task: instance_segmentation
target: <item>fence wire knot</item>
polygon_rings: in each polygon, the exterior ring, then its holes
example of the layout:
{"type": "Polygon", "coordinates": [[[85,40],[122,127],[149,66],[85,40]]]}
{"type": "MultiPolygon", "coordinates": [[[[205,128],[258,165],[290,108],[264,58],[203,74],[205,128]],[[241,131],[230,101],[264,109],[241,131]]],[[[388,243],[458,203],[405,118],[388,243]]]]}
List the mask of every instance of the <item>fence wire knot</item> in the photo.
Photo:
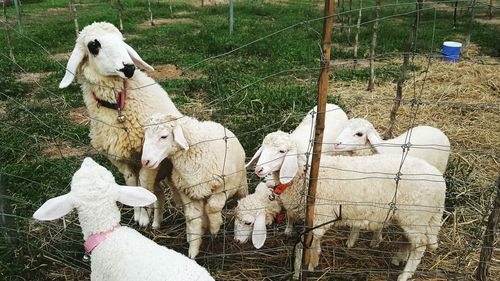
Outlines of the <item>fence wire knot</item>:
{"type": "Polygon", "coordinates": [[[411,106],[419,106],[423,104],[422,100],[418,98],[414,98],[410,100],[410,102],[411,106]]]}
{"type": "Polygon", "coordinates": [[[393,211],[394,212],[398,209],[395,202],[391,202],[387,205],[389,205],[389,209],[393,211]]]}
{"type": "Polygon", "coordinates": [[[401,176],[404,175],[400,172],[398,172],[394,178],[394,179],[396,182],[396,183],[400,181],[401,180],[401,176]]]}

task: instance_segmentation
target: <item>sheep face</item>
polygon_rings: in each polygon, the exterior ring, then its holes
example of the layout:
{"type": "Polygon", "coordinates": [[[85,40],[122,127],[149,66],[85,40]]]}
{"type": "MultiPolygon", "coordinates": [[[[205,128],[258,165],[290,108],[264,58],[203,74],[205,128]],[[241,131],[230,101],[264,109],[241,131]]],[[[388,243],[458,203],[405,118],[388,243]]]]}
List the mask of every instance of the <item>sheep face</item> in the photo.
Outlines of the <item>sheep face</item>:
{"type": "Polygon", "coordinates": [[[124,79],[129,79],[133,77],[136,65],[148,70],[153,70],[153,68],[143,61],[134,49],[124,42],[124,38],[118,29],[109,23],[102,22],[100,23],[94,23],[84,28],[79,35],[76,41],[76,44],[68,62],[65,75],[59,86],[61,88],[68,86],[73,80],[78,70],[82,71],[84,76],[91,81],[100,81],[104,77],[118,77],[124,79]]]}
{"type": "Polygon", "coordinates": [[[177,121],[176,117],[160,114],[154,114],[148,123],[152,126],[146,126],[142,155],[142,165],[147,168],[156,169],[165,158],[182,149],[187,150],[189,147],[183,133],[182,127],[177,121]]]}
{"type": "Polygon", "coordinates": [[[343,129],[337,138],[334,143],[334,147],[335,151],[352,151],[366,149],[370,147],[370,144],[376,144],[379,142],[379,138],[378,134],[371,123],[363,119],[355,118],[347,121],[343,129]]]}
{"type": "Polygon", "coordinates": [[[59,218],[69,213],[72,209],[77,208],[79,215],[80,223],[85,232],[90,232],[103,226],[106,222],[110,222],[115,225],[120,221],[120,213],[115,201],[118,201],[127,205],[141,207],[153,203],[157,198],[150,192],[145,189],[138,187],[121,186],[116,183],[112,174],[105,168],[94,161],[90,158],[85,158],[80,168],[73,176],[71,184],[71,191],[67,194],[50,199],[39,208],[34,214],[34,218],[41,220],[51,220],[59,218]]]}
{"type": "Polygon", "coordinates": [[[297,152],[297,145],[292,139],[289,134],[279,131],[267,135],[264,139],[262,145],[253,157],[250,163],[257,161],[255,172],[259,177],[264,177],[270,173],[280,171],[280,183],[288,183],[295,175],[298,169],[297,152]]]}

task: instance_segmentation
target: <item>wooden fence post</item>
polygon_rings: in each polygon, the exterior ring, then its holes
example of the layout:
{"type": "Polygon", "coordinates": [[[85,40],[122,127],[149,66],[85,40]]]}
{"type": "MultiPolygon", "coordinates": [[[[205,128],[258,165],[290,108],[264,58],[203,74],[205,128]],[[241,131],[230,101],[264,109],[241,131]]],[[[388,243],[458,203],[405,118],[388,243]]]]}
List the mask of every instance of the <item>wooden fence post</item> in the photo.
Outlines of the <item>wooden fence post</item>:
{"type": "Polygon", "coordinates": [[[362,17],[363,1],[364,0],[359,0],[359,6],[358,17],[357,21],[355,38],[354,51],[354,67],[356,67],[358,62],[358,57],[359,39],[359,35],[362,17]]]}
{"type": "Polygon", "coordinates": [[[234,0],[229,0],[229,34],[231,35],[233,34],[234,26],[234,0]]]}
{"type": "Polygon", "coordinates": [[[148,0],[148,11],[150,15],[150,25],[153,26],[155,25],[153,19],[153,15],[151,7],[151,0],[148,0]]]}
{"type": "Polygon", "coordinates": [[[313,151],[310,173],[310,178],[308,190],[306,212],[306,222],[307,230],[305,240],[305,245],[302,258],[304,267],[308,265],[310,260],[310,248],[313,237],[314,216],[316,189],[318,180],[323,138],[327,96],[329,84],[329,72],[332,36],[334,9],[334,0],[325,0],[324,11],[324,18],[322,38],[322,48],[321,69],[318,84],[317,111],[313,151]]]}
{"type": "Polygon", "coordinates": [[[488,221],[487,227],[484,234],[483,239],[483,244],[480,255],[479,264],[475,274],[476,280],[483,281],[488,281],[488,276],[489,266],[491,261],[495,238],[498,227],[500,220],[500,176],[496,183],[496,198],[493,205],[494,205],[489,216],[488,221]]]}
{"type": "Polygon", "coordinates": [[[3,9],[3,15],[5,31],[7,44],[9,49],[9,55],[11,59],[14,63],[16,62],[13,49],[11,36],[10,32],[10,28],[8,24],[7,14],[6,9],[6,1],[4,0],[3,3],[2,7],[3,9]]]}
{"type": "Polygon", "coordinates": [[[375,72],[375,64],[374,66],[375,58],[375,51],[377,43],[377,39],[379,23],[381,8],[381,0],[376,0],[375,17],[375,21],[373,25],[372,34],[372,39],[370,49],[370,76],[368,85],[367,90],[371,92],[374,88],[375,72]]]}

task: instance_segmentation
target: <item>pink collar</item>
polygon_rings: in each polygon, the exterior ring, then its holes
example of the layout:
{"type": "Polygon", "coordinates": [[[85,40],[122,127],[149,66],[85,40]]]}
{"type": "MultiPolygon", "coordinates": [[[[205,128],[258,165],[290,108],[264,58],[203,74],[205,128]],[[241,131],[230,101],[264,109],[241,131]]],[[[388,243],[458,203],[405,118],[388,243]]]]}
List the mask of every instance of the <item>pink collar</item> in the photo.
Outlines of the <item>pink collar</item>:
{"type": "Polygon", "coordinates": [[[87,253],[91,253],[99,244],[105,240],[106,240],[108,234],[112,233],[113,231],[121,226],[122,225],[118,224],[111,229],[106,231],[94,234],[89,237],[84,243],[85,252],[87,253]]]}

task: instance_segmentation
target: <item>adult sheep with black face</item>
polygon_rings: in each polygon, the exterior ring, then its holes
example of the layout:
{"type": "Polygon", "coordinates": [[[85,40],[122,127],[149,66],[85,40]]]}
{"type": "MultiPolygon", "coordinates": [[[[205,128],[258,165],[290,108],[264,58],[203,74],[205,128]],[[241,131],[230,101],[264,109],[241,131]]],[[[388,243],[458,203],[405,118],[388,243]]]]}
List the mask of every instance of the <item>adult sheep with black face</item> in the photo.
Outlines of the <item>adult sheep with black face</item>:
{"type": "MultiPolygon", "coordinates": [[[[153,228],[158,228],[162,219],[164,195],[158,184],[163,175],[158,174],[159,169],[141,169],[141,157],[144,132],[143,125],[153,112],[164,112],[177,117],[182,116],[164,90],[151,78],[136,68],[139,67],[149,71],[154,69],[143,60],[134,49],[124,42],[124,38],[118,29],[110,23],[98,22],[85,27],[80,33],[67,65],[66,73],[59,86],[64,89],[77,77],[82,89],[84,102],[90,119],[90,132],[91,144],[100,152],[106,154],[108,158],[124,176],[126,184],[130,186],[140,185],[154,191],[158,199],[154,205],[154,213],[153,228]]],[[[149,224],[149,216],[145,209],[135,208],[134,218],[140,225],[145,226],[149,224]]]]}

